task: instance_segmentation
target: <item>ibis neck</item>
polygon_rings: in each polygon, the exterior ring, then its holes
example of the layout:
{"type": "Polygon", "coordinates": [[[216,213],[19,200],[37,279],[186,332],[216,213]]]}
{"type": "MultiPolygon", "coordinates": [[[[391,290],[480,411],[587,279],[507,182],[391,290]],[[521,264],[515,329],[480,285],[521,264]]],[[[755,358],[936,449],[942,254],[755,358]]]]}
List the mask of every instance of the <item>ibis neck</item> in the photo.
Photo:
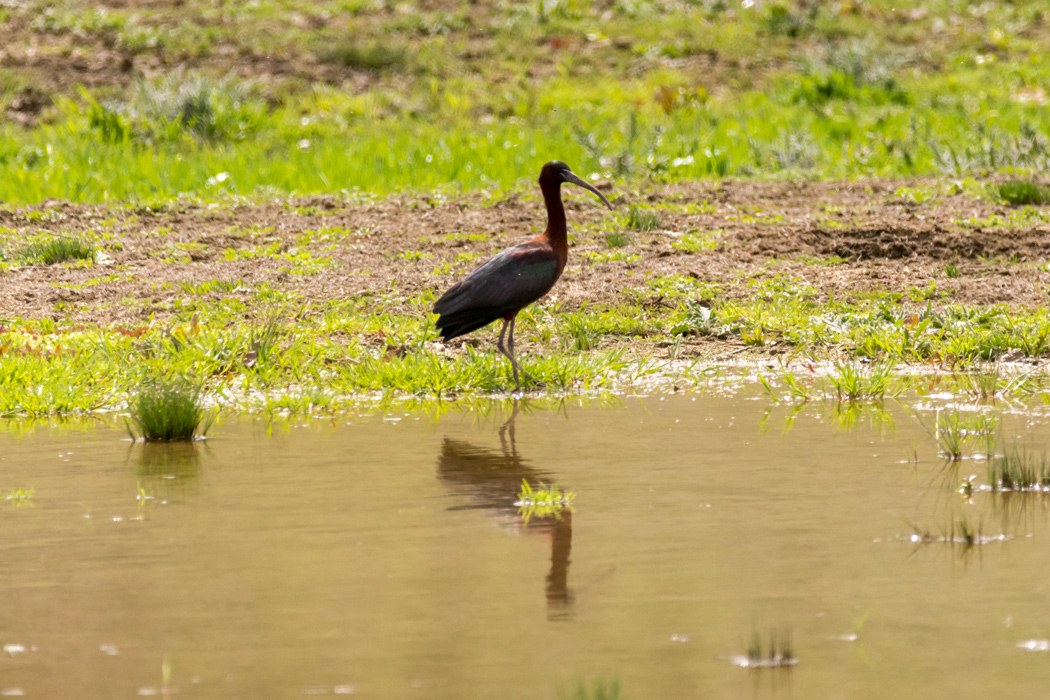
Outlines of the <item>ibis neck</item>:
{"type": "Polygon", "coordinates": [[[542,188],[548,217],[547,234],[548,239],[556,250],[560,248],[567,251],[567,227],[565,211],[560,192],[560,182],[549,185],[545,184],[542,188]]]}

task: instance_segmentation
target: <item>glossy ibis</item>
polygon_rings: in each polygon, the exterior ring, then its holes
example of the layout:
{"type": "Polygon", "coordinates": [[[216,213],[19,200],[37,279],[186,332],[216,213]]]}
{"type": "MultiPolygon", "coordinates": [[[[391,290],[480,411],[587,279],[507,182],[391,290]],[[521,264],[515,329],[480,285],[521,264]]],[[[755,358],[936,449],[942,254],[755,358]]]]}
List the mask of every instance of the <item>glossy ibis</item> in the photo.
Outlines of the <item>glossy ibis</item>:
{"type": "Polygon", "coordinates": [[[523,243],[498,253],[448,290],[434,305],[434,312],[440,315],[436,325],[444,341],[449,340],[483,327],[498,319],[504,319],[498,342],[498,350],[510,360],[516,386],[520,386],[518,375],[520,367],[514,355],[514,322],[518,312],[547,293],[561,276],[567,261],[568,250],[566,217],[560,189],[561,183],[570,183],[583,187],[597,196],[612,210],[612,205],[598,190],[573,173],[567,165],[559,161],[550,161],[543,166],[538,181],[544,197],[548,220],[547,228],[543,233],[523,243]],[[509,327],[508,346],[503,343],[509,327]]]}

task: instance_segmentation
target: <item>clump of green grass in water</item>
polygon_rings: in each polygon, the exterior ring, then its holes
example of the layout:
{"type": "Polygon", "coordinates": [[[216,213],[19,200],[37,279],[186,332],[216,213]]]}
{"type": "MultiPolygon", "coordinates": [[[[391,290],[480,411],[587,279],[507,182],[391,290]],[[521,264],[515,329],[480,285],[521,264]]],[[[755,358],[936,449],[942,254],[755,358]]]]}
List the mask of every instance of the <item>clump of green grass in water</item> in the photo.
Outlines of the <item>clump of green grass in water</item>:
{"type": "Polygon", "coordinates": [[[765,651],[757,628],[753,631],[752,640],[745,655],[736,655],[730,658],[734,664],[745,668],[777,668],[790,667],[797,664],[798,660],[794,653],[790,630],[779,631],[774,629],[770,633],[769,649],[765,651]]]}
{"type": "Polygon", "coordinates": [[[894,395],[899,392],[899,387],[893,387],[891,383],[894,366],[893,362],[877,362],[867,370],[855,361],[838,361],[834,373],[827,377],[840,401],[882,400],[888,392],[894,395]]]}
{"type": "MultiPolygon", "coordinates": [[[[164,378],[144,382],[129,406],[131,418],[138,430],[139,435],[146,441],[187,441],[193,439],[199,427],[203,426],[200,435],[205,436],[214,419],[214,413],[206,421],[201,403],[201,387],[193,388],[181,379],[164,378]]],[[[128,431],[133,440],[137,439],[131,425],[127,424],[128,431]]]]}
{"type": "Polygon", "coordinates": [[[519,509],[519,514],[527,524],[532,517],[543,518],[551,516],[560,519],[563,509],[572,512],[572,504],[575,498],[575,493],[563,491],[555,484],[546,486],[538,482],[535,489],[529,484],[527,480],[523,479],[522,488],[518,495],[518,500],[515,504],[519,509]]]}
{"type": "Polygon", "coordinates": [[[1000,368],[996,365],[990,371],[962,374],[957,377],[958,390],[971,396],[978,401],[991,401],[1002,391],[1006,389],[1009,385],[1004,386],[1000,379],[1000,368]]]}
{"type": "Polygon", "coordinates": [[[986,454],[991,454],[994,447],[994,438],[997,418],[980,414],[967,416],[954,411],[949,414],[937,414],[933,435],[937,442],[942,454],[949,462],[961,461],[968,451],[972,450],[974,441],[984,438],[986,454]]]}
{"type": "Polygon", "coordinates": [[[35,489],[31,488],[18,488],[9,491],[5,496],[5,500],[9,501],[13,507],[18,507],[31,506],[33,498],[35,494],[35,489]]]}
{"type": "Polygon", "coordinates": [[[74,237],[56,236],[32,242],[20,249],[17,254],[18,258],[26,262],[50,265],[75,259],[88,260],[94,257],[95,249],[93,244],[74,237]]]}
{"type": "Polygon", "coordinates": [[[992,458],[988,465],[988,482],[990,490],[994,492],[1041,492],[1050,491],[1050,456],[1046,452],[1036,455],[1015,449],[1010,453],[992,458]]]}
{"type": "Polygon", "coordinates": [[[629,229],[645,232],[651,231],[660,227],[660,219],[656,212],[637,206],[633,206],[626,212],[625,223],[629,229]]]}
{"type": "Polygon", "coordinates": [[[994,187],[995,192],[1001,200],[1013,206],[1032,205],[1044,205],[1050,203],[1050,187],[1030,181],[1020,180],[1013,180],[1001,183],[994,187]]]}

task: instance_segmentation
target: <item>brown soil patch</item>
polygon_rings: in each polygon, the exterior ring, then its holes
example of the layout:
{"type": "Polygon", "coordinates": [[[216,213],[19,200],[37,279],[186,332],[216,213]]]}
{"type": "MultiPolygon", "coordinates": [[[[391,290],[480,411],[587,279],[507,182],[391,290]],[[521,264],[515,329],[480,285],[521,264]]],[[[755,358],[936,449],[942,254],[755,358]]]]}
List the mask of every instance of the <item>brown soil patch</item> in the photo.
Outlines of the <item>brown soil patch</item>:
{"type": "MultiPolygon", "coordinates": [[[[26,239],[46,232],[94,237],[113,263],[86,267],[63,265],[22,267],[0,274],[0,317],[44,317],[102,324],[138,322],[151,316],[163,321],[177,300],[206,304],[223,296],[251,299],[251,290],[264,283],[317,304],[361,296],[396,308],[408,297],[430,290],[438,294],[488,256],[541,230],[545,221],[541,199],[529,193],[492,202],[477,194],[446,201],[413,194],[367,203],[321,198],[263,204],[184,204],[162,212],[134,212],[125,207],[79,206],[54,201],[31,209],[0,210],[1,244],[10,258],[26,239]],[[190,287],[213,280],[244,283],[231,291],[199,293],[190,287]]],[[[631,258],[607,263],[594,258],[607,253],[604,232],[621,228],[620,221],[579,188],[565,188],[572,242],[569,267],[549,297],[571,309],[583,304],[618,304],[627,293],[660,304],[647,284],[654,276],[683,275],[717,286],[717,297],[743,298],[754,292],[748,280],[778,276],[813,287],[819,296],[847,301],[869,291],[907,292],[933,283],[947,296],[939,303],[990,304],[1036,307],[1045,304],[1050,283],[1050,211],[1038,211],[1024,220],[1034,223],[1008,228],[974,224],[1014,211],[960,194],[905,206],[894,193],[901,184],[944,190],[943,183],[868,183],[696,183],[653,188],[636,194],[607,190],[621,212],[632,203],[658,207],[660,230],[631,233],[631,244],[616,250],[631,258]],[[714,232],[720,242],[716,250],[689,254],[674,247],[683,231],[714,232]],[[703,213],[687,213],[705,201],[703,213]],[[946,274],[950,262],[959,276],[946,274]]]]}

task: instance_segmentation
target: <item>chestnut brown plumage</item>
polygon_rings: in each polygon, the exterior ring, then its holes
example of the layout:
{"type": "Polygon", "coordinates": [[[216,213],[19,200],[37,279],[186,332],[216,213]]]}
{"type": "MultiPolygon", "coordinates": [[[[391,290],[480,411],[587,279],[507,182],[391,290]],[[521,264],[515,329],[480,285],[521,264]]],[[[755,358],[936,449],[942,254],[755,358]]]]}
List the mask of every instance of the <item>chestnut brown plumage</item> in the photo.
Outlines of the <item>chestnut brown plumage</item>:
{"type": "Polygon", "coordinates": [[[561,183],[571,183],[583,187],[597,196],[612,210],[612,205],[599,191],[573,173],[569,167],[560,161],[552,161],[544,164],[539,177],[539,184],[544,197],[548,219],[547,228],[543,233],[519,245],[507,249],[492,257],[447,291],[434,305],[434,312],[440,315],[436,325],[443,339],[448,340],[471,332],[487,325],[498,319],[503,319],[498,344],[498,350],[510,360],[516,386],[520,386],[518,375],[520,366],[515,357],[513,336],[515,317],[520,310],[545,295],[560,277],[566,264],[568,252],[566,216],[560,189],[561,183]],[[509,327],[508,344],[503,345],[509,327]]]}

